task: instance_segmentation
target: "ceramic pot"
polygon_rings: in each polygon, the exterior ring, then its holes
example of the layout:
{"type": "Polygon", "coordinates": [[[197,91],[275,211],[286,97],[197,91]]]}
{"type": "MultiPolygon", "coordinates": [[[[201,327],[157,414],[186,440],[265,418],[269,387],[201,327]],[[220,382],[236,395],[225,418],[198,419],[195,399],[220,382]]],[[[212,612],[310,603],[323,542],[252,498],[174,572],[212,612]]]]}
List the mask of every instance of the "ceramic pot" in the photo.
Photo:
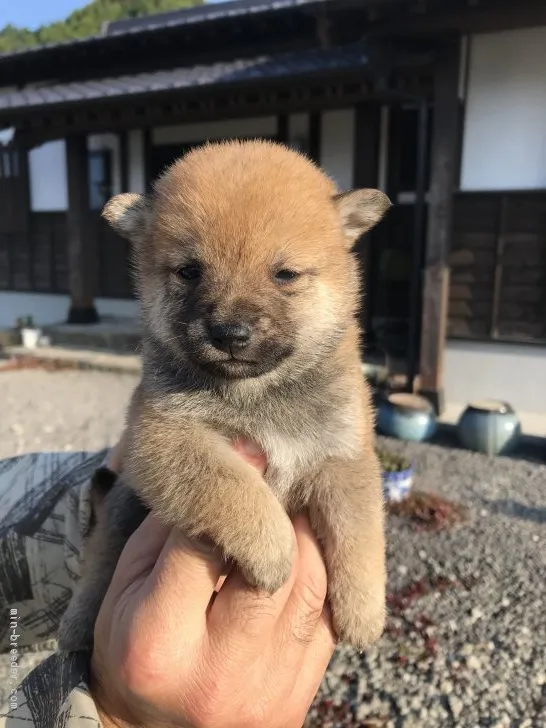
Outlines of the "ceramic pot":
{"type": "Polygon", "coordinates": [[[28,349],[36,349],[39,343],[41,336],[41,330],[32,328],[22,328],[21,331],[22,346],[28,349]]]}
{"type": "Polygon", "coordinates": [[[399,502],[405,499],[409,494],[413,484],[414,474],[414,470],[413,466],[409,466],[408,468],[398,472],[391,472],[383,471],[382,476],[383,493],[386,501],[395,502],[399,502]]]}
{"type": "Polygon", "coordinates": [[[521,426],[517,415],[511,406],[507,403],[494,400],[485,400],[471,403],[462,414],[457,425],[457,432],[461,444],[468,449],[490,455],[506,454],[512,451],[518,444],[521,434],[521,426]]]}
{"type": "Polygon", "coordinates": [[[436,419],[433,407],[429,401],[417,395],[406,393],[394,393],[380,401],[377,416],[377,429],[382,434],[404,440],[419,441],[425,440],[432,436],[436,428],[436,419]]]}

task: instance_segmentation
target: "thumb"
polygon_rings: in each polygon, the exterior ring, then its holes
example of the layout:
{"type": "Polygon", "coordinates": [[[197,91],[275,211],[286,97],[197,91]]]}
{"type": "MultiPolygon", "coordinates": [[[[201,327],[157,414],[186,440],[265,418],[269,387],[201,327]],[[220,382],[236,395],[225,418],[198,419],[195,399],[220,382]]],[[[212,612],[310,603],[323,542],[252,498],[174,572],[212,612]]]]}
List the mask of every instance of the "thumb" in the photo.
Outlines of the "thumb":
{"type": "Polygon", "coordinates": [[[264,451],[260,448],[258,444],[247,438],[238,438],[232,441],[232,447],[243,459],[258,470],[263,475],[267,467],[267,457],[264,451]]]}

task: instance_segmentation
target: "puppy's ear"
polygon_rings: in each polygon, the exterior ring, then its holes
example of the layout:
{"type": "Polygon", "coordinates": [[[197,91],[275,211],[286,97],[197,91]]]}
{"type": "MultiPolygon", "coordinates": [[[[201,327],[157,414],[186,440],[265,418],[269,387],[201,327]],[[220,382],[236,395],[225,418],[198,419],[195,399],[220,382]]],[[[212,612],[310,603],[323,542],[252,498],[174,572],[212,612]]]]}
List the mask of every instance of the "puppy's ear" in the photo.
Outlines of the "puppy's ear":
{"type": "Polygon", "coordinates": [[[341,193],[332,198],[341,220],[349,246],[353,245],[360,236],[372,228],[380,221],[391,206],[389,198],[381,190],[371,189],[359,189],[341,193]]]}
{"type": "Polygon", "coordinates": [[[110,224],[119,235],[132,241],[138,240],[142,234],[146,229],[150,214],[150,202],[147,196],[138,194],[128,193],[115,196],[108,201],[103,210],[102,215],[110,224]]]}

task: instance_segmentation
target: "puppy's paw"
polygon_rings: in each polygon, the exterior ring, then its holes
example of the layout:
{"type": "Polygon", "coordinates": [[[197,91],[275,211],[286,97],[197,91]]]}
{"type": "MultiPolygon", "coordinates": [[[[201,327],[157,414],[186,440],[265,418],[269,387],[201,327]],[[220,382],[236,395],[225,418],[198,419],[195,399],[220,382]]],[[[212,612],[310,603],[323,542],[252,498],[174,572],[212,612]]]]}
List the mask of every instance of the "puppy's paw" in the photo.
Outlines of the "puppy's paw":
{"type": "Polygon", "coordinates": [[[275,524],[271,521],[269,532],[256,541],[251,551],[237,561],[242,573],[251,586],[264,590],[271,594],[275,593],[288,579],[291,573],[294,559],[295,544],[293,531],[289,519],[283,514],[282,522],[275,524]]]}
{"type": "Polygon", "coordinates": [[[69,606],[62,618],[59,627],[57,636],[58,646],[61,651],[73,652],[92,648],[94,640],[95,612],[83,607],[77,597],[69,606]]]}
{"type": "Polygon", "coordinates": [[[385,594],[383,588],[378,588],[362,591],[352,585],[341,589],[334,589],[330,596],[330,602],[334,628],[341,641],[361,650],[368,648],[379,639],[385,627],[386,613],[385,594]]]}

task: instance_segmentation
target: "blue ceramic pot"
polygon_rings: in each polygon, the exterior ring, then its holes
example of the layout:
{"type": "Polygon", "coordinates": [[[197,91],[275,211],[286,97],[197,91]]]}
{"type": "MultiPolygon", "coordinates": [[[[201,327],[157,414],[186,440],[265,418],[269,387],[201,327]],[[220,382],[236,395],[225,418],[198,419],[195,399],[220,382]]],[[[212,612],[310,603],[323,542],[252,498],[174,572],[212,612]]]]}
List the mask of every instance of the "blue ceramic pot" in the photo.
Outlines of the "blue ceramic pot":
{"type": "Polygon", "coordinates": [[[436,419],[433,407],[429,401],[422,397],[416,395],[403,393],[395,393],[382,400],[379,405],[377,415],[377,429],[381,434],[400,439],[414,441],[422,441],[431,437],[436,428],[436,419]]]}
{"type": "Polygon", "coordinates": [[[405,499],[409,494],[413,485],[414,471],[413,465],[408,468],[398,472],[391,472],[383,471],[382,476],[383,493],[386,501],[399,502],[405,499]]]}
{"type": "Polygon", "coordinates": [[[517,415],[511,406],[507,403],[493,400],[483,400],[485,401],[471,403],[462,414],[457,425],[457,432],[461,444],[468,449],[490,455],[497,455],[510,453],[517,445],[521,435],[521,426],[517,415]]]}

